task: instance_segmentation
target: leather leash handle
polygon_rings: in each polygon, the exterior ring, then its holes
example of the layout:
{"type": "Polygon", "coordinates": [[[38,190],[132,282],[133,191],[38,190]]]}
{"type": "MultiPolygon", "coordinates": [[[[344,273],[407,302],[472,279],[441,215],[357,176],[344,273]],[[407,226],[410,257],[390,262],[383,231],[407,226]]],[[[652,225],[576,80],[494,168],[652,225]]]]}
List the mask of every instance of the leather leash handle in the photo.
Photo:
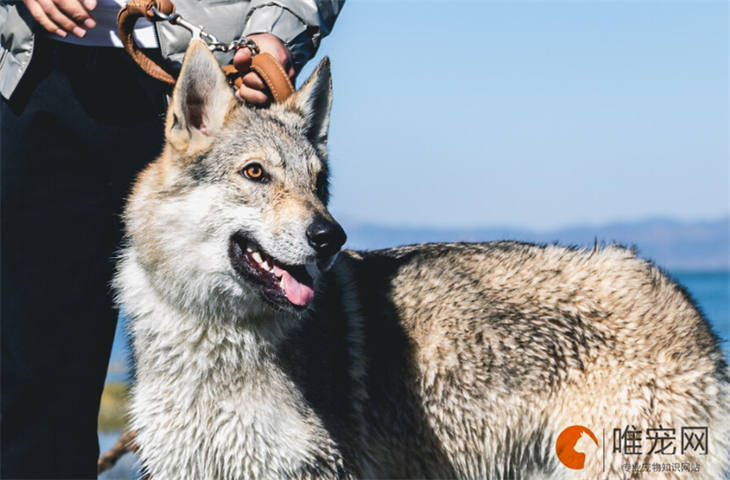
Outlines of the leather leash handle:
{"type": "MultiPolygon", "coordinates": [[[[267,52],[260,52],[252,56],[251,67],[252,70],[258,73],[267,86],[273,97],[276,103],[281,103],[294,93],[294,88],[288,76],[281,65],[274,56],[267,52]]],[[[225,65],[221,67],[230,84],[237,90],[242,86],[243,82],[239,71],[232,65],[225,65]]]]}
{"type": "Polygon", "coordinates": [[[251,66],[252,70],[259,74],[269,89],[273,97],[275,102],[279,103],[283,102],[294,93],[294,88],[288,76],[279,62],[274,56],[267,52],[260,52],[253,56],[251,66]]]}
{"type": "Polygon", "coordinates": [[[120,11],[117,18],[119,35],[125,50],[138,65],[147,73],[154,78],[171,85],[175,83],[175,78],[168,72],[161,67],[142,52],[135,42],[133,33],[135,25],[138,19],[144,17],[153,23],[156,19],[152,8],[156,8],[164,14],[169,15],[175,12],[175,5],[169,0],[130,0],[120,11]]]}

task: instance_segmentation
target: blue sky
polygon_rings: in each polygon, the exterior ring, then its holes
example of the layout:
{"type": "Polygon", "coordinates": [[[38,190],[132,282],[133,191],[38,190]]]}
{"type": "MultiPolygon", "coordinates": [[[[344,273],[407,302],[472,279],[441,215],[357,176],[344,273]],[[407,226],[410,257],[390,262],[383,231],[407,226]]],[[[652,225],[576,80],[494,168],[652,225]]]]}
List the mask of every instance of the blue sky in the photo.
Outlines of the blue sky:
{"type": "MultiPolygon", "coordinates": [[[[333,194],[331,209],[337,218],[386,224],[444,226],[515,226],[540,229],[583,223],[598,223],[666,216],[682,219],[708,219],[730,212],[728,158],[728,4],[723,1],[526,2],[368,1],[349,0],[331,36],[324,40],[316,60],[327,54],[332,59],[335,97],[330,135],[333,194]]],[[[311,62],[300,77],[301,82],[316,64],[311,62]]]]}

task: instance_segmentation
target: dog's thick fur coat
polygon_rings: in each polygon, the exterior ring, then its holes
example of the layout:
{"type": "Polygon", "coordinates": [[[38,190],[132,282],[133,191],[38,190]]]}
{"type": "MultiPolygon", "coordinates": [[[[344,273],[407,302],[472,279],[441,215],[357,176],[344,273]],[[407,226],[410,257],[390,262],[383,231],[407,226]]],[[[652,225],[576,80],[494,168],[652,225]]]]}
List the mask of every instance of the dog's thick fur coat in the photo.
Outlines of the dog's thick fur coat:
{"type": "Polygon", "coordinates": [[[629,478],[641,475],[624,470],[624,463],[694,462],[701,473],[663,472],[660,478],[723,478],[730,467],[730,382],[717,339],[683,290],[649,263],[620,247],[581,250],[507,242],[476,244],[427,244],[366,253],[343,251],[328,270],[316,275],[314,300],[305,309],[274,302],[230,265],[238,260],[232,238],[242,233],[281,265],[327,264],[307,244],[304,232],[314,216],[328,219],[326,142],[331,93],[329,67],[325,61],[296,95],[284,104],[257,111],[237,104],[207,49],[194,41],[188,52],[168,115],[167,144],[161,157],[140,175],[126,210],[127,239],[115,283],[121,304],[130,317],[138,372],[133,391],[132,415],[144,467],[153,479],[374,477],[379,478],[629,478]],[[709,431],[708,454],[685,453],[667,457],[648,454],[648,443],[640,456],[612,453],[612,429],[705,426],[709,431]],[[555,452],[556,435],[570,425],[585,425],[599,436],[606,431],[605,452],[587,456],[584,470],[570,470],[560,463],[555,452]],[[271,175],[265,184],[241,177],[239,170],[254,158],[271,175]]]}

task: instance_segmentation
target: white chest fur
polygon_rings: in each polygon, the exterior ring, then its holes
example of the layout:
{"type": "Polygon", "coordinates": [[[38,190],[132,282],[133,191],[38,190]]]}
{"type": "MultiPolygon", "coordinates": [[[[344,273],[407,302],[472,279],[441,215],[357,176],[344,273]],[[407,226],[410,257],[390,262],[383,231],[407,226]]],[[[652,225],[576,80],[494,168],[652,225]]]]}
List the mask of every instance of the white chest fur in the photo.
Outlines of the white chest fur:
{"type": "Polygon", "coordinates": [[[263,338],[238,322],[204,321],[187,316],[162,302],[144,280],[144,276],[134,262],[126,261],[118,279],[123,303],[130,311],[137,364],[137,380],[133,390],[131,413],[144,464],[153,478],[280,478],[293,475],[312,464],[314,458],[333,458],[334,445],[318,418],[307,406],[298,389],[276,363],[271,339],[263,338]]]}

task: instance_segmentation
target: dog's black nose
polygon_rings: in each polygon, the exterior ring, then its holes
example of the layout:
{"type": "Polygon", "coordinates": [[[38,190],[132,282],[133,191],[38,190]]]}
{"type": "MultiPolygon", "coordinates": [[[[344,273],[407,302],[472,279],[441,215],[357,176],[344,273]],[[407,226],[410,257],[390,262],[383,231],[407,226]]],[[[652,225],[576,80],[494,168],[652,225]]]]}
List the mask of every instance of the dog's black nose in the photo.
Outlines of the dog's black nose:
{"type": "Polygon", "coordinates": [[[345,232],[339,224],[333,221],[329,221],[322,218],[316,218],[306,231],[308,242],[316,251],[319,256],[330,256],[338,252],[347,239],[345,232]]]}

